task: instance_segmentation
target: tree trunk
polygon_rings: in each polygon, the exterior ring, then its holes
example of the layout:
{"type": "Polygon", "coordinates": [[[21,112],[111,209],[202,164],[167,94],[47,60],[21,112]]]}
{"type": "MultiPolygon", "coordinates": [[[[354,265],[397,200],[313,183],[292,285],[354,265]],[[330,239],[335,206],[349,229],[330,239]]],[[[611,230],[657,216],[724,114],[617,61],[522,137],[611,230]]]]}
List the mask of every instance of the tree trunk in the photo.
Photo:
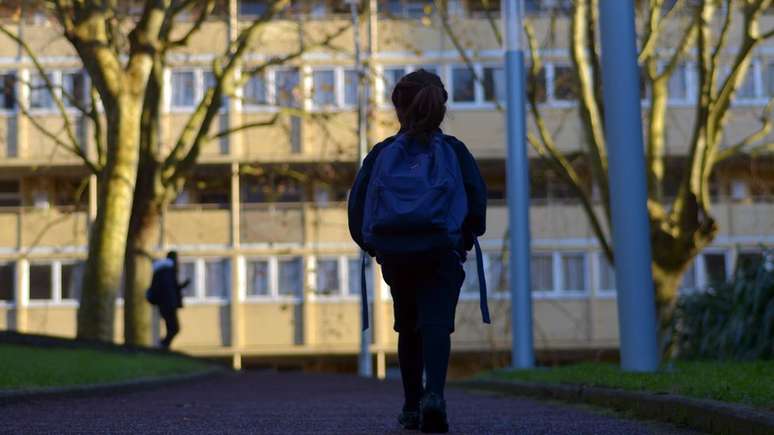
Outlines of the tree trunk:
{"type": "Polygon", "coordinates": [[[157,165],[153,162],[142,161],[140,165],[140,174],[135,191],[129,227],[124,264],[124,339],[126,345],[148,346],[152,345],[152,333],[151,322],[152,306],[146,301],[145,294],[150,285],[152,278],[152,252],[158,240],[154,236],[153,229],[159,224],[159,208],[155,205],[154,190],[154,182],[157,165]]]}
{"type": "MultiPolygon", "coordinates": [[[[659,342],[662,353],[665,357],[669,357],[673,353],[674,347],[673,324],[675,308],[679,297],[679,290],[684,272],[684,270],[670,271],[665,271],[654,264],[653,269],[654,284],[656,307],[658,319],[659,342]]],[[[693,258],[689,257],[688,262],[693,258]]]]}
{"type": "Polygon", "coordinates": [[[89,248],[81,294],[77,323],[77,334],[78,338],[107,341],[114,341],[115,298],[120,288],[124,253],[137,168],[141,105],[141,99],[131,95],[122,95],[116,100],[114,108],[108,112],[108,129],[107,146],[111,148],[106,165],[100,175],[96,218],[90,232],[89,248]]]}

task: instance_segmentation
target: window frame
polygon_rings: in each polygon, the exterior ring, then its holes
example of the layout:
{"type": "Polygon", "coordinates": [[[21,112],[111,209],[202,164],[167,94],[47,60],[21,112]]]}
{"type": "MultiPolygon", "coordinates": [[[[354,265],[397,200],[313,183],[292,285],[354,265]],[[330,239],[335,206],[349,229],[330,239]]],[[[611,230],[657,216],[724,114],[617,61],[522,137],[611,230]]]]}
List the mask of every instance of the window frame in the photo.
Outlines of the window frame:
{"type": "Polygon", "coordinates": [[[303,254],[283,254],[273,256],[273,259],[276,263],[275,275],[276,279],[276,284],[272,294],[276,295],[274,300],[283,301],[293,303],[299,303],[303,301],[307,286],[307,281],[308,277],[307,268],[308,259],[303,254]],[[301,273],[300,278],[301,284],[300,293],[296,295],[282,294],[280,292],[280,262],[289,259],[301,259],[301,273]]]}
{"type": "Polygon", "coordinates": [[[2,91],[0,93],[0,115],[12,115],[18,113],[19,109],[20,96],[22,92],[20,77],[20,71],[12,69],[0,69],[0,87],[2,87],[2,91]],[[6,77],[10,75],[14,76],[13,91],[13,108],[10,109],[5,107],[5,94],[4,90],[6,77]]]}
{"type": "Polygon", "coordinates": [[[277,297],[276,291],[277,287],[276,282],[276,257],[268,255],[248,255],[241,258],[244,265],[244,277],[243,281],[244,285],[244,293],[243,302],[249,302],[273,300],[277,297]],[[267,264],[267,274],[268,294],[264,295],[254,294],[249,294],[250,286],[247,273],[248,269],[248,263],[257,261],[265,261],[267,264]]]}
{"type": "MultiPolygon", "coordinates": [[[[309,104],[312,111],[317,112],[335,112],[340,111],[344,108],[343,87],[343,68],[339,66],[315,65],[310,67],[310,87],[309,104]],[[319,72],[331,72],[333,77],[332,89],[333,103],[329,105],[318,105],[315,101],[315,95],[316,89],[314,81],[314,75],[319,72]]],[[[352,108],[357,106],[356,103],[352,108]]]]}
{"type": "MultiPolygon", "coordinates": [[[[79,301],[72,299],[62,299],[61,267],[63,263],[68,264],[76,263],[80,261],[86,261],[83,259],[57,259],[51,260],[43,259],[39,260],[35,259],[30,261],[26,267],[26,272],[28,277],[27,282],[27,306],[32,307],[44,307],[48,306],[69,307],[79,307],[79,301]],[[35,265],[45,265],[49,267],[51,280],[50,284],[51,288],[51,297],[47,299],[32,299],[30,296],[30,282],[29,278],[30,272],[30,268],[35,265]]],[[[15,305],[19,301],[14,301],[15,305]]]]}

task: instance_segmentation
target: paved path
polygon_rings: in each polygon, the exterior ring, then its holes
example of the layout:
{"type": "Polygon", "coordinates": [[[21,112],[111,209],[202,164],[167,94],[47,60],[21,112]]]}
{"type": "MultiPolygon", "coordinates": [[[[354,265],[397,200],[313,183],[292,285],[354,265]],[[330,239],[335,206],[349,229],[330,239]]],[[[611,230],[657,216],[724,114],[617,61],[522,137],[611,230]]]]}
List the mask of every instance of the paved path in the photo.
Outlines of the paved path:
{"type": "MultiPolygon", "coordinates": [[[[402,403],[400,384],[394,381],[382,382],[360,379],[354,376],[289,373],[249,372],[238,375],[227,375],[184,384],[136,392],[76,398],[50,398],[0,407],[0,433],[95,433],[99,434],[120,433],[261,433],[396,434],[402,433],[396,422],[396,414],[402,403]]],[[[452,433],[469,434],[686,434],[691,432],[655,423],[625,420],[612,415],[577,407],[499,396],[468,393],[452,389],[447,393],[452,433]]]]}

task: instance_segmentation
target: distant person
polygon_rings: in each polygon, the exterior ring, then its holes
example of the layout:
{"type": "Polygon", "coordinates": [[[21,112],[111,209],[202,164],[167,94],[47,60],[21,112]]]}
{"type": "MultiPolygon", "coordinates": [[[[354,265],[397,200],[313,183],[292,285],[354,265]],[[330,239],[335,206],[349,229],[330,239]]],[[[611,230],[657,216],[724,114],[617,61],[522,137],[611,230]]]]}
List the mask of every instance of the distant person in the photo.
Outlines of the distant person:
{"type": "MultiPolygon", "coordinates": [[[[382,265],[384,279],[390,287],[394,304],[394,329],[399,333],[398,355],[405,399],[398,421],[406,429],[420,429],[424,432],[448,432],[448,427],[444,389],[450,355],[450,335],[454,330],[455,311],[465,275],[462,265],[470,248],[476,246],[479,271],[483,271],[477,237],[485,233],[486,187],[475,160],[461,140],[444,134],[439,127],[445,116],[447,93],[440,78],[432,73],[421,69],[402,77],[393,90],[392,99],[401,128],[397,134],[376,145],[365,159],[352,188],[348,205],[350,232],[356,243],[382,265]],[[423,369],[427,380],[423,386],[423,369]]],[[[485,282],[479,272],[482,316],[489,323],[485,282]]]]}
{"type": "Polygon", "coordinates": [[[168,349],[173,339],[178,333],[180,329],[177,312],[177,310],[183,307],[183,302],[182,290],[189,285],[190,280],[186,279],[183,283],[178,283],[178,263],[177,252],[171,250],[165,259],[154,262],[153,267],[153,276],[151,286],[147,292],[147,298],[150,303],[158,306],[160,314],[165,321],[166,329],[166,336],[161,342],[161,346],[168,349]]]}

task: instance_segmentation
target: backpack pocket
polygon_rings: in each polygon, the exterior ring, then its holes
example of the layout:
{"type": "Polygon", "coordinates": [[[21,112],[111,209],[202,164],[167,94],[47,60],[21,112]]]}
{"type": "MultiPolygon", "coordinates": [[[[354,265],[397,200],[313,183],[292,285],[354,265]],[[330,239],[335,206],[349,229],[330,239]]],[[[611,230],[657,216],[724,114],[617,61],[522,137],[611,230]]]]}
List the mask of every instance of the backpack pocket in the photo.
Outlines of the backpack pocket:
{"type": "Polygon", "coordinates": [[[446,228],[449,209],[451,202],[450,188],[449,183],[445,181],[438,185],[422,188],[422,181],[412,177],[389,177],[389,180],[385,180],[376,187],[376,200],[373,205],[372,216],[374,216],[372,232],[382,234],[408,234],[434,232],[446,228]]]}

